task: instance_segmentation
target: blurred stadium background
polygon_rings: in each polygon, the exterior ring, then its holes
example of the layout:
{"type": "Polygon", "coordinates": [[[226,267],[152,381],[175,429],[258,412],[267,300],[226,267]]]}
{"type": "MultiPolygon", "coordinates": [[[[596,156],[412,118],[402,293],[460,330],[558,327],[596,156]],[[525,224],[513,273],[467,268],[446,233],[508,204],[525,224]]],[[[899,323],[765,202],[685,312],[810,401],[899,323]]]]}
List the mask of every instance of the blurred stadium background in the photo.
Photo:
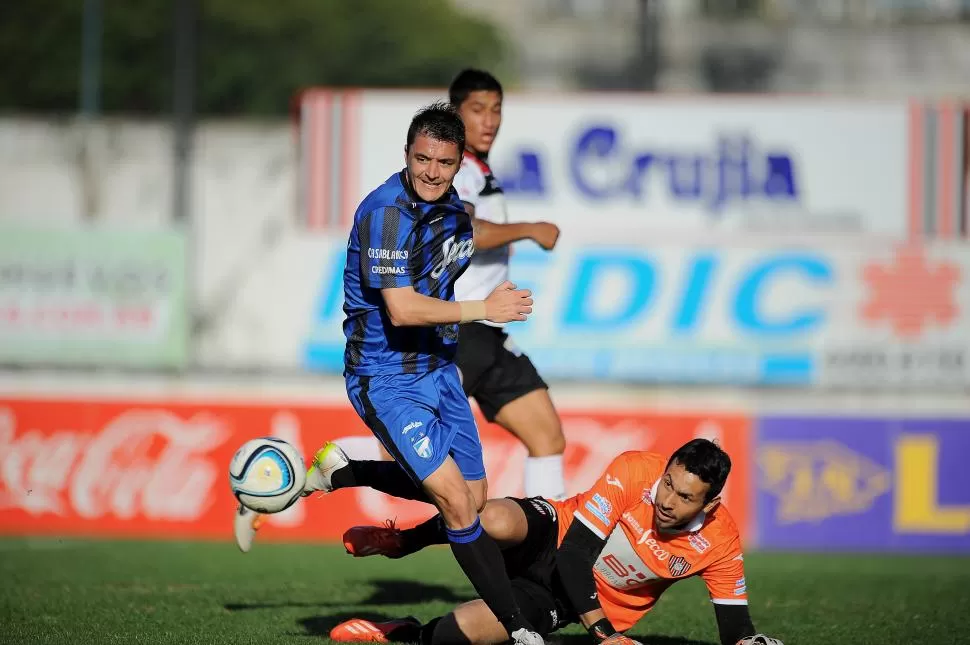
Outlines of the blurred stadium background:
{"type": "MultiPolygon", "coordinates": [[[[0,9],[0,476],[1,571],[15,583],[2,593],[11,642],[236,642],[252,628],[267,637],[320,635],[311,575],[294,560],[321,553],[291,543],[336,540],[350,524],[423,519],[425,508],[364,490],[300,505],[274,518],[260,538],[277,544],[245,557],[233,552],[226,467],[233,450],[247,438],[275,433],[309,453],[325,439],[367,432],[346,401],[341,376],[341,270],[348,223],[359,197],[400,167],[406,122],[465,65],[493,69],[506,85],[505,121],[491,160],[509,195],[512,220],[554,220],[564,233],[551,255],[523,243],[513,252],[513,278],[536,291],[537,313],[513,335],[547,377],[563,417],[570,493],[584,489],[617,452],[633,448],[669,451],[693,436],[720,437],[735,462],[726,502],[742,522],[751,558],[755,621],[789,642],[969,642],[963,616],[970,604],[970,190],[970,3],[966,0],[354,0],[140,0],[7,0],[0,9]],[[224,614],[188,613],[175,597],[186,589],[186,606],[201,607],[215,595],[224,614]],[[879,607],[889,588],[894,609],[835,628],[879,607]],[[835,592],[824,613],[806,599],[835,592]]],[[[467,591],[446,557],[429,566],[343,563],[329,606],[370,607],[351,587],[395,575],[400,594],[449,604],[440,584],[467,591]],[[420,572],[433,571],[440,586],[418,586],[420,572]]],[[[492,495],[521,494],[523,449],[497,428],[482,424],[492,495]]],[[[682,635],[687,617],[661,614],[659,632],[682,635]]],[[[690,627],[694,640],[661,640],[667,644],[713,642],[713,627],[690,627]]]]}

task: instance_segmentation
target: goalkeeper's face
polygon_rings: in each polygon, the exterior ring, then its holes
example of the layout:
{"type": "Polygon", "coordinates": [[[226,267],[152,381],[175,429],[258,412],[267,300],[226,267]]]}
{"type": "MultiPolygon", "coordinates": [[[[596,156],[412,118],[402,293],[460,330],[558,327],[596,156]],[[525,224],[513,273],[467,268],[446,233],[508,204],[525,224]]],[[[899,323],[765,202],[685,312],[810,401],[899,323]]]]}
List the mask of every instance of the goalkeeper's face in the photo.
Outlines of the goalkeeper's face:
{"type": "Polygon", "coordinates": [[[719,496],[708,502],[704,501],[710,486],[696,475],[686,470],[683,465],[675,461],[666,470],[659,483],[654,504],[654,518],[656,526],[661,529],[678,529],[690,523],[700,512],[713,510],[720,500],[719,496]]]}

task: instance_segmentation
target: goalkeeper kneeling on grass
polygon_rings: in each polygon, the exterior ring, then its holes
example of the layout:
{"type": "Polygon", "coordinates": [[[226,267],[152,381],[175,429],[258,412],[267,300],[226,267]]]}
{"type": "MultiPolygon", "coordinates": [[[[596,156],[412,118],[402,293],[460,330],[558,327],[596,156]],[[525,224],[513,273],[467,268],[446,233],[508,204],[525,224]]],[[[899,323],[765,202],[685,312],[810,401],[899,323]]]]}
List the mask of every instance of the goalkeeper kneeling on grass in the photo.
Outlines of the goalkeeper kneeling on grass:
{"type": "MultiPolygon", "coordinates": [[[[623,645],[635,643],[621,633],[635,625],[656,603],[663,592],[675,582],[696,575],[704,580],[711,598],[722,645],[781,645],[780,641],[755,633],[748,609],[742,550],[737,526],[719,497],[731,467],[729,456],[714,442],[697,438],[678,449],[669,459],[653,452],[625,452],[615,459],[590,490],[563,501],[507,498],[489,500],[481,516],[482,526],[501,546],[516,602],[529,622],[543,637],[571,623],[581,622],[595,642],[623,645]]],[[[506,642],[510,636],[482,600],[474,600],[458,606],[453,612],[424,624],[411,617],[384,622],[351,619],[333,628],[330,638],[342,642],[416,642],[425,645],[480,645],[506,642]]],[[[344,534],[345,547],[355,556],[382,555],[395,559],[448,539],[437,516],[413,528],[404,530],[393,527],[354,527],[344,534]]]]}

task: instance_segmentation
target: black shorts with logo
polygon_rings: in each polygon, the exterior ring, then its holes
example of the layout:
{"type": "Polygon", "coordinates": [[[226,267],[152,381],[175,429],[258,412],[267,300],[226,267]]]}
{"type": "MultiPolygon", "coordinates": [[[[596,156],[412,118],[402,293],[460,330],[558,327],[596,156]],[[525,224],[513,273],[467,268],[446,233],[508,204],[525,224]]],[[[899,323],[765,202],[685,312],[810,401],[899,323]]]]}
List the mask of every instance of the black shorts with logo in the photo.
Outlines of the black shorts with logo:
{"type": "Polygon", "coordinates": [[[507,571],[512,584],[513,595],[524,617],[541,635],[545,636],[579,619],[571,609],[555,567],[555,560],[558,537],[558,520],[555,509],[542,497],[524,498],[509,498],[520,506],[525,514],[528,524],[528,532],[525,540],[520,544],[503,551],[507,571]]]}
{"type": "Polygon", "coordinates": [[[494,421],[496,415],[503,406],[535,390],[548,388],[529,358],[518,350],[503,329],[480,323],[470,323],[459,326],[458,346],[455,361],[459,369],[465,394],[475,398],[487,421],[494,421]]]}

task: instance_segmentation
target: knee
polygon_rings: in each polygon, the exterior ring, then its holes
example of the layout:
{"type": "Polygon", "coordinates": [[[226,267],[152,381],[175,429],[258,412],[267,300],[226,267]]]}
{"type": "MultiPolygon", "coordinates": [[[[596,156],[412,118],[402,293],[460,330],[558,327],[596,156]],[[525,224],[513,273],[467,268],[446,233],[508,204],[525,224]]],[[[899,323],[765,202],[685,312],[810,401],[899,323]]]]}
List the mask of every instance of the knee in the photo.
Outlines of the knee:
{"type": "Polygon", "coordinates": [[[464,490],[460,487],[455,486],[438,494],[436,499],[440,511],[445,520],[446,524],[454,528],[461,528],[473,522],[480,504],[468,487],[464,486],[464,490]]]}
{"type": "Polygon", "coordinates": [[[495,538],[500,538],[508,535],[512,533],[514,527],[508,513],[504,512],[499,504],[492,503],[486,504],[480,513],[480,518],[483,528],[487,533],[495,538]]]}

